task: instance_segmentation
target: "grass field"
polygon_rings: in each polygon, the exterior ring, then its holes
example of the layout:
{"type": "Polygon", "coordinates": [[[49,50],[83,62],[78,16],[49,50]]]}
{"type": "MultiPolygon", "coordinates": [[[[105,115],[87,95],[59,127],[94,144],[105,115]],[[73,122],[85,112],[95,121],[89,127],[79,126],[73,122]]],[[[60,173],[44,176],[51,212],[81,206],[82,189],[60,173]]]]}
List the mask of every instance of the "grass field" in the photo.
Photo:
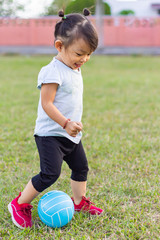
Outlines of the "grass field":
{"type": "MultiPolygon", "coordinates": [[[[21,230],[13,225],[7,207],[8,203],[21,191],[30,178],[39,172],[39,160],[33,136],[38,104],[39,92],[36,88],[38,71],[50,61],[52,57],[31,57],[8,56],[0,58],[0,190],[0,239],[47,240],[52,239],[61,240],[120,239],[160,239],[160,138],[160,57],[119,57],[93,56],[89,62],[83,67],[84,87],[84,108],[83,121],[84,129],[83,142],[89,162],[90,169],[88,181],[87,195],[97,206],[101,207],[106,211],[102,217],[93,217],[81,214],[76,214],[68,225],[60,229],[53,229],[46,226],[40,221],[37,211],[37,205],[41,195],[33,201],[33,215],[34,225],[32,229],[21,230]]],[[[71,196],[70,179],[70,171],[64,162],[61,175],[57,182],[45,192],[54,189],[63,190],[71,196]]]]}

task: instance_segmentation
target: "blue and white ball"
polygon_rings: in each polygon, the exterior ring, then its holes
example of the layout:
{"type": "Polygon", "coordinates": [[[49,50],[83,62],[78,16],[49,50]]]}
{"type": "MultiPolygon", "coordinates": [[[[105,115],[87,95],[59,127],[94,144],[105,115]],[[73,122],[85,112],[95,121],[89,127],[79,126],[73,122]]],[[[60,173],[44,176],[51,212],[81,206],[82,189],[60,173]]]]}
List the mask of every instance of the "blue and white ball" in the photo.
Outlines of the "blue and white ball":
{"type": "Polygon", "coordinates": [[[71,221],[72,218],[74,213],[74,205],[71,198],[65,193],[61,191],[55,190],[53,191],[51,191],[43,195],[38,204],[38,212],[39,216],[43,223],[44,223],[49,226],[54,228],[58,228],[64,226],[71,221]]]}

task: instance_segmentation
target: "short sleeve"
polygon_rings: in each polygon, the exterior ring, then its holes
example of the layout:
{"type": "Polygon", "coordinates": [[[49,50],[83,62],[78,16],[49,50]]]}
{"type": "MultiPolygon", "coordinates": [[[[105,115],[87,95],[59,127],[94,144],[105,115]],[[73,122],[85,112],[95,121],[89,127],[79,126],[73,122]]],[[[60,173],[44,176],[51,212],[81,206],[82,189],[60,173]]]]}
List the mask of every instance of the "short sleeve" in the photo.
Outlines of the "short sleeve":
{"type": "Polygon", "coordinates": [[[38,77],[38,83],[37,88],[40,89],[41,89],[42,84],[52,83],[56,83],[60,85],[61,87],[62,82],[60,78],[60,75],[58,70],[55,64],[53,63],[55,62],[52,62],[46,66],[43,67],[40,71],[38,77]]]}

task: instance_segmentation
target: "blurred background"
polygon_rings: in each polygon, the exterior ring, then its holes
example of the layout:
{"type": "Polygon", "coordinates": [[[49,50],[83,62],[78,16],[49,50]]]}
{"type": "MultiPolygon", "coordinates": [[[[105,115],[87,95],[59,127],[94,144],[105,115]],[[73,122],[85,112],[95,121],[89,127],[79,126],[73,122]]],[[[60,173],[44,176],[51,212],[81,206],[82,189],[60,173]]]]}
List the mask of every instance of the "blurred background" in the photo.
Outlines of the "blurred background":
{"type": "Polygon", "coordinates": [[[89,8],[92,14],[90,18],[97,29],[99,34],[99,46],[96,52],[102,54],[149,54],[160,55],[160,0],[109,0],[105,1],[101,0],[27,0],[0,0],[0,53],[3,54],[7,52],[13,53],[32,54],[37,53],[52,54],[55,52],[54,45],[54,39],[53,35],[54,31],[54,26],[59,19],[57,15],[59,9],[64,9],[65,13],[66,14],[74,12],[81,12],[85,7],[89,8]]]}

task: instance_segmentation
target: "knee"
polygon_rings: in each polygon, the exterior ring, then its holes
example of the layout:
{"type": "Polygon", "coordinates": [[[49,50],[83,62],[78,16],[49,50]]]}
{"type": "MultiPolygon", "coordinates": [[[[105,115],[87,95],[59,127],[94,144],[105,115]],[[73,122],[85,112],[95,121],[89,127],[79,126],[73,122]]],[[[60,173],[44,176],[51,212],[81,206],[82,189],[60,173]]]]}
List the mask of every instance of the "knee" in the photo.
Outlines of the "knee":
{"type": "Polygon", "coordinates": [[[56,182],[60,175],[60,173],[56,173],[52,175],[49,175],[41,173],[40,176],[41,174],[41,181],[48,187],[49,187],[55,182],[56,182]]]}
{"type": "Polygon", "coordinates": [[[40,173],[32,178],[32,183],[35,189],[39,192],[41,192],[52,185],[52,184],[56,182],[56,181],[59,177],[60,176],[60,172],[58,172],[54,174],[47,174],[40,172],[40,173]]]}

